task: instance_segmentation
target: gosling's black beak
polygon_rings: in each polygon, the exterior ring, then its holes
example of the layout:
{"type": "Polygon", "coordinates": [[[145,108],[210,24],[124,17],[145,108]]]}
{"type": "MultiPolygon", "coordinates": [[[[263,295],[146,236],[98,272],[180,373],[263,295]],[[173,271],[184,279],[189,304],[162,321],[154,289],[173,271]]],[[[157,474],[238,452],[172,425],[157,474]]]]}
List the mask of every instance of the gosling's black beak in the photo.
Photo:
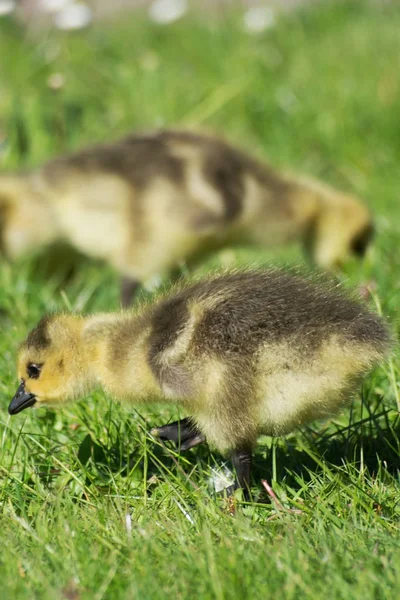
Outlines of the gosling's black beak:
{"type": "Polygon", "coordinates": [[[36,399],[35,395],[31,393],[27,393],[25,390],[25,383],[26,382],[22,381],[8,408],[8,411],[10,415],[16,414],[27,408],[32,406],[36,403],[36,399]]]}

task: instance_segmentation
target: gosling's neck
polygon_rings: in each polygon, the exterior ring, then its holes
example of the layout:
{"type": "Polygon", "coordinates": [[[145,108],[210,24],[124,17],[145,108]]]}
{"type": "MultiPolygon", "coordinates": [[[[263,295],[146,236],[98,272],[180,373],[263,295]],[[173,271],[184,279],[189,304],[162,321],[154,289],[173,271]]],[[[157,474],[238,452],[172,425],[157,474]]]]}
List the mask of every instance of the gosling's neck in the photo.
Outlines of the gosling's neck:
{"type": "Polygon", "coordinates": [[[242,222],[251,228],[251,238],[255,239],[258,243],[271,245],[296,240],[303,242],[307,237],[310,228],[319,217],[321,209],[321,193],[314,185],[314,181],[304,179],[288,174],[283,174],[267,166],[258,165],[258,169],[253,172],[254,178],[247,181],[247,193],[242,222]]]}
{"type": "Polygon", "coordinates": [[[115,314],[102,314],[86,318],[82,333],[84,351],[88,370],[88,378],[93,386],[98,385],[102,387],[104,391],[119,400],[144,401],[148,399],[164,399],[161,389],[152,372],[147,360],[149,328],[145,318],[127,313],[115,314]]]}

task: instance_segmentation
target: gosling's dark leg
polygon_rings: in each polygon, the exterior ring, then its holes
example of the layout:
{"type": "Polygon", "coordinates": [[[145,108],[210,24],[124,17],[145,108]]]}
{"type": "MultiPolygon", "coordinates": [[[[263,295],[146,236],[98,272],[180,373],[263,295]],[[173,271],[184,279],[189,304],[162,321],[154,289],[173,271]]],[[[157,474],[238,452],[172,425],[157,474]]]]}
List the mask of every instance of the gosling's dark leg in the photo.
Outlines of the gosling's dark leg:
{"type": "Polygon", "coordinates": [[[138,280],[131,279],[127,277],[123,277],[121,281],[121,303],[123,308],[127,308],[131,305],[133,298],[140,284],[138,280]]]}
{"type": "Polygon", "coordinates": [[[250,479],[252,460],[252,450],[249,448],[242,448],[234,451],[232,455],[232,462],[236,475],[236,480],[235,485],[229,488],[229,492],[233,493],[234,489],[241,488],[243,489],[244,498],[249,501],[250,497],[250,479]]]}
{"type": "Polygon", "coordinates": [[[190,418],[184,418],[184,419],[159,427],[153,429],[152,433],[163,441],[173,441],[182,451],[187,450],[205,441],[205,437],[199,430],[190,418]]]}

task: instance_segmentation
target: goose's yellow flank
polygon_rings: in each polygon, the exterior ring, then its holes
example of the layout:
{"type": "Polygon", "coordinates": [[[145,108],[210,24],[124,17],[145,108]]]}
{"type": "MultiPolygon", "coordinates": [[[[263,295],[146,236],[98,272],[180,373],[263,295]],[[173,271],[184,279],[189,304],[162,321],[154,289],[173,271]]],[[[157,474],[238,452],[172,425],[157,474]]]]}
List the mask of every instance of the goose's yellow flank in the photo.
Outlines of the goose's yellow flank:
{"type": "Polygon", "coordinates": [[[83,253],[109,262],[123,276],[122,297],[124,305],[128,305],[138,284],[156,275],[161,275],[178,266],[180,262],[193,260],[200,254],[233,242],[249,243],[267,246],[299,240],[315,263],[325,268],[339,265],[351,254],[363,254],[373,233],[370,212],[357,198],[310,179],[304,179],[279,172],[216,137],[184,131],[161,131],[146,135],[133,135],[112,144],[95,147],[52,160],[29,174],[0,174],[1,246],[8,257],[14,258],[60,240],[65,241],[83,253]]]}
{"type": "Polygon", "coordinates": [[[20,349],[18,360],[19,388],[9,407],[9,413],[14,414],[29,406],[56,406],[89,393],[92,388],[100,386],[114,398],[134,402],[155,400],[178,403],[189,416],[180,423],[173,423],[155,430],[161,438],[179,441],[183,450],[204,440],[221,452],[232,456],[240,486],[248,488],[252,450],[259,434],[282,435],[305,423],[334,414],[349,402],[361,376],[386,355],[390,348],[390,335],[382,320],[335,286],[321,280],[313,281],[279,270],[263,271],[240,271],[207,278],[178,288],[152,304],[137,311],[85,316],[63,314],[44,317],[30,333],[20,349]]]}

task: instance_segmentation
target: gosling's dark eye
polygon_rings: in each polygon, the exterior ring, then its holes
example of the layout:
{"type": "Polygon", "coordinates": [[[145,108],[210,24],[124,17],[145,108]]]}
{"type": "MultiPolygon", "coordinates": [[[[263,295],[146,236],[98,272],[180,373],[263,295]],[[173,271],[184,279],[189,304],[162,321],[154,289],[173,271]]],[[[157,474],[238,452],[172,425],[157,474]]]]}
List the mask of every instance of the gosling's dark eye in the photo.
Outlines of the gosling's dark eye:
{"type": "Polygon", "coordinates": [[[40,375],[42,366],[41,364],[36,364],[30,363],[27,367],[27,371],[29,378],[34,379],[38,379],[40,375]]]}
{"type": "Polygon", "coordinates": [[[365,229],[358,234],[352,242],[351,247],[353,253],[360,257],[364,256],[365,253],[374,235],[374,229],[372,225],[368,225],[365,229]]]}

